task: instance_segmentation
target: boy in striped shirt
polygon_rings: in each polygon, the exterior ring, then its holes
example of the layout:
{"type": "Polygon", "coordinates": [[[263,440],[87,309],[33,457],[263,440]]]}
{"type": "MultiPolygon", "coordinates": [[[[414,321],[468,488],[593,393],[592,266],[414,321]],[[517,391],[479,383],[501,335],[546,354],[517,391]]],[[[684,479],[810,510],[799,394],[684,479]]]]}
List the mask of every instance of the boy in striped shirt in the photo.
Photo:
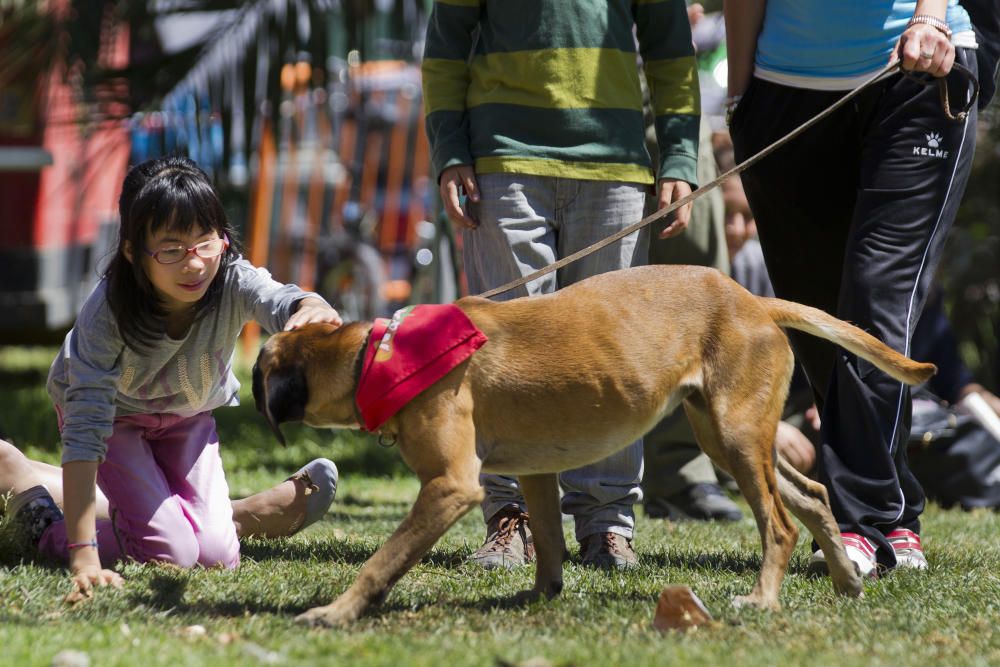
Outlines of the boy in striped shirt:
{"type": "MultiPolygon", "coordinates": [[[[569,4],[552,0],[438,0],[430,17],[422,69],[427,129],[445,211],[456,225],[464,227],[464,263],[471,293],[479,293],[532,272],[640,220],[647,191],[655,184],[661,209],[695,188],[700,106],[696,66],[684,0],[588,0],[569,4]],[[659,153],[658,164],[653,165],[645,146],[645,126],[638,60],[640,55],[652,102],[659,153]]],[[[642,445],[639,441],[608,459],[561,475],[563,511],[574,516],[584,564],[608,568],[633,566],[634,503],[641,499],[642,445]]],[[[510,567],[530,561],[532,553],[524,501],[515,479],[483,474],[488,540],[472,559],[486,567],[510,567]]],[[[551,292],[592,275],[645,263],[648,239],[643,230],[498,299],[551,292]]],[[[661,234],[664,239],[685,229],[691,212],[687,205],[661,234]]]]}

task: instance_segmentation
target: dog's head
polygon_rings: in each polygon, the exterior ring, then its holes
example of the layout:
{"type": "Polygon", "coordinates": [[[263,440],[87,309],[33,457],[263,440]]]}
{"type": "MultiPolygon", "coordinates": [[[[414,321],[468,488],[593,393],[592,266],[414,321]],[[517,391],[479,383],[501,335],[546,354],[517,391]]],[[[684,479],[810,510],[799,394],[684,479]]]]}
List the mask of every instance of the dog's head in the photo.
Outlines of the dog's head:
{"type": "Polygon", "coordinates": [[[285,441],[279,424],[292,421],[303,421],[313,426],[351,426],[356,424],[353,409],[353,364],[365,334],[356,323],[337,329],[328,324],[313,324],[291,331],[279,333],[271,337],[262,348],[253,367],[252,390],[257,410],[263,414],[279,441],[284,445],[285,441]]]}

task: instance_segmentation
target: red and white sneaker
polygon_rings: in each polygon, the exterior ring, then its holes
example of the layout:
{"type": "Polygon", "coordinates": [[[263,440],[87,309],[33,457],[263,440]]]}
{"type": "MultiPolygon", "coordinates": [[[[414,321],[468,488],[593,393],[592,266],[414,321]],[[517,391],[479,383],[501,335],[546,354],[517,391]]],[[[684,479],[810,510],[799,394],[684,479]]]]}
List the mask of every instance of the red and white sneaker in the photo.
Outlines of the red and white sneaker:
{"type": "MultiPolygon", "coordinates": [[[[877,562],[875,556],[876,549],[872,542],[860,534],[845,532],[840,534],[848,557],[853,562],[859,575],[863,578],[875,578],[877,574],[877,562]]],[[[830,573],[822,550],[817,550],[811,557],[808,567],[809,573],[826,575],[830,573]]]]}
{"type": "Polygon", "coordinates": [[[929,565],[921,545],[921,538],[914,532],[906,529],[898,528],[889,533],[886,537],[895,552],[897,564],[897,568],[924,570],[928,569],[929,565]]]}

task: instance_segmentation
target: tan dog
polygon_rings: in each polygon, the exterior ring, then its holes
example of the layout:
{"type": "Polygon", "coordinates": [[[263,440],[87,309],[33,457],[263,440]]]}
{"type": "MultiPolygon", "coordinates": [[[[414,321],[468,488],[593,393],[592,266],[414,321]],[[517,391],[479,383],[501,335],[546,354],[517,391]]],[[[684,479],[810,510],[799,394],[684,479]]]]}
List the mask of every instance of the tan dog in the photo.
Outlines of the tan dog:
{"type": "MultiPolygon", "coordinates": [[[[401,455],[420,480],[421,490],[410,512],[386,543],[364,564],[354,584],[332,604],[307,611],[298,620],[330,626],[351,621],[384,596],[453,523],[482,500],[479,472],[517,474],[529,509],[538,562],[534,589],[523,594],[527,599],[561,592],[564,546],[556,473],[599,461],[642,436],[678,405],[683,405],[702,449],[736,480],[756,519],[763,546],[762,568],[753,590],[733,603],[778,610],[778,592],[799,533],[783,504],[805,524],[825,553],[836,592],[858,597],[863,585],[841,542],[824,487],[804,477],[775,455],[773,443],[794,363],[782,326],[798,329],[837,343],[904,383],[922,383],[935,372],[934,365],[913,362],[859,329],[815,309],[781,300],[755,297],[720,272],[699,267],[649,266],[599,275],[548,295],[497,303],[472,296],[456,303],[489,338],[490,342],[396,414],[383,428],[383,434],[397,437],[401,455]]],[[[314,325],[270,338],[254,366],[254,394],[259,407],[279,436],[278,423],[301,419],[311,426],[358,428],[354,402],[359,360],[371,325],[355,322],[333,332],[329,325],[314,325]]]]}

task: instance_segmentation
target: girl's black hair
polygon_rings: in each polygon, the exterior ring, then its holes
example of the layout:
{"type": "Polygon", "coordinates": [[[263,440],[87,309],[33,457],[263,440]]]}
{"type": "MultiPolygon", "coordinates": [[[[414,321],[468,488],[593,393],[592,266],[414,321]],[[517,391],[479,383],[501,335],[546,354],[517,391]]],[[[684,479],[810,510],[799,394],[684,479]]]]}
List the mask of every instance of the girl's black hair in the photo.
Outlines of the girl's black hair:
{"type": "Polygon", "coordinates": [[[221,297],[227,266],[241,254],[238,238],[208,177],[192,160],[182,157],[160,157],[132,167],[124,180],[119,200],[120,226],[118,247],[104,275],[107,282],[107,298],[123,339],[127,345],[138,352],[148,349],[165,335],[166,309],[142,266],[148,237],[163,228],[185,234],[196,228],[206,233],[214,231],[229,238],[230,245],[221,258],[219,271],[203,297],[195,305],[195,320],[217,305],[221,297]],[[124,252],[126,245],[131,247],[134,261],[130,262],[124,252]]]}

